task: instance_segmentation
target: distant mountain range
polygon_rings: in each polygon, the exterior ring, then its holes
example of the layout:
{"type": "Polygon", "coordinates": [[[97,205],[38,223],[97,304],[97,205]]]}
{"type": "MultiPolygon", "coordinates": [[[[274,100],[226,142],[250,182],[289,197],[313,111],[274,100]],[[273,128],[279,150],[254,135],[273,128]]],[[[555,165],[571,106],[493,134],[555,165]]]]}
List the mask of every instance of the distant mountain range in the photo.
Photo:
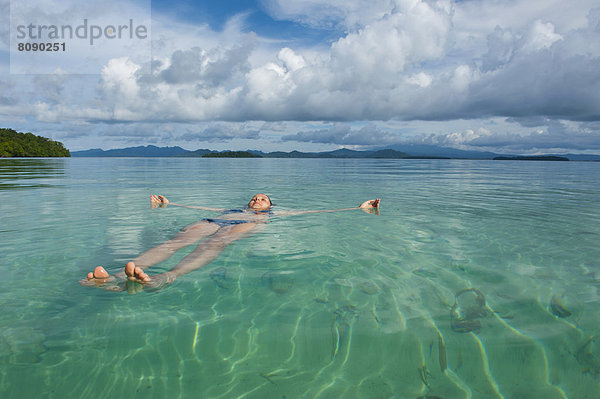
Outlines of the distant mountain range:
{"type": "MultiPolygon", "coordinates": [[[[72,151],[72,157],[167,157],[178,156],[192,152],[179,147],[159,147],[151,145],[146,146],[130,147],[121,149],[103,150],[98,148],[81,151],[72,151]]],[[[211,152],[208,149],[207,152],[211,152]]]]}
{"type": "MultiPolygon", "coordinates": [[[[285,152],[271,152],[267,153],[256,150],[247,150],[251,153],[266,158],[370,158],[393,159],[485,159],[504,158],[530,160],[553,160],[557,157],[567,158],[573,161],[600,161],[600,155],[574,154],[548,154],[541,156],[527,156],[499,154],[490,152],[470,151],[427,145],[396,145],[388,147],[369,151],[360,151],[345,149],[323,152],[301,152],[297,151],[285,152]]],[[[205,154],[219,152],[206,149],[198,149],[194,151],[189,151],[177,146],[173,147],[160,147],[149,145],[108,150],[94,149],[79,151],[71,151],[71,157],[201,157],[205,154]]]]}

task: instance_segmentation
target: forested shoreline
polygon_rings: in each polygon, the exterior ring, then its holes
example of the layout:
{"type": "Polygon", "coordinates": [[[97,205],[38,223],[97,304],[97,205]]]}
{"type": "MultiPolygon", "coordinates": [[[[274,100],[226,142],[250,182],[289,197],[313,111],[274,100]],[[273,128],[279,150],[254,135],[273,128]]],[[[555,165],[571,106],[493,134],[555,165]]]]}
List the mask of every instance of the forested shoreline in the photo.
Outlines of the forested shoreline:
{"type": "Polygon", "coordinates": [[[13,157],[71,157],[70,153],[61,142],[55,141],[45,137],[35,135],[32,133],[20,133],[12,129],[0,128],[0,158],[13,157]]]}

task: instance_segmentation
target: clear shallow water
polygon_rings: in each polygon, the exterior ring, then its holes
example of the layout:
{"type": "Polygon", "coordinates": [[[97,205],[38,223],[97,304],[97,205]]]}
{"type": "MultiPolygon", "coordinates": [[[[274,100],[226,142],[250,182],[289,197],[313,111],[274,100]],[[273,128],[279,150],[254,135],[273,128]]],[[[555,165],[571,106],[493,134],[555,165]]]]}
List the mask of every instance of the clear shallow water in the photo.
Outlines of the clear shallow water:
{"type": "MultiPolygon", "coordinates": [[[[600,163],[416,160],[178,159],[0,159],[0,397],[99,398],[131,397],[232,398],[413,398],[428,395],[446,398],[594,398],[600,391],[600,163]],[[322,209],[354,206],[367,199],[382,197],[381,216],[355,211],[277,218],[263,230],[228,247],[214,263],[181,278],[164,290],[133,295],[80,286],[78,280],[100,263],[113,273],[138,254],[166,240],[188,224],[213,214],[184,208],[149,209],[148,195],[161,192],[175,202],[233,208],[242,206],[256,192],[270,193],[278,209],[322,209]]],[[[166,271],[193,248],[188,248],[151,270],[166,271]]]]}

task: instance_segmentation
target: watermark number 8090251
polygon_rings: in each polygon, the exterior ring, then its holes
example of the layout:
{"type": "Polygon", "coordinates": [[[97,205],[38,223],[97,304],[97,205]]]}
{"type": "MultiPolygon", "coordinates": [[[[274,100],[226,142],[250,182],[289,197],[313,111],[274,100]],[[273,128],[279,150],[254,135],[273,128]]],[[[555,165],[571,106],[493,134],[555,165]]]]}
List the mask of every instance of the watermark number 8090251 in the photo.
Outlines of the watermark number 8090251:
{"type": "Polygon", "coordinates": [[[35,43],[37,42],[31,43],[27,42],[25,43],[21,42],[17,44],[17,50],[19,51],[50,52],[57,52],[62,51],[62,52],[66,51],[66,42],[49,42],[35,43]]]}
{"type": "Polygon", "coordinates": [[[130,62],[139,66],[151,64],[152,55],[151,46],[151,0],[124,1],[120,0],[87,0],[83,2],[79,0],[10,0],[10,74],[100,74],[111,60],[125,58],[130,62]]]}

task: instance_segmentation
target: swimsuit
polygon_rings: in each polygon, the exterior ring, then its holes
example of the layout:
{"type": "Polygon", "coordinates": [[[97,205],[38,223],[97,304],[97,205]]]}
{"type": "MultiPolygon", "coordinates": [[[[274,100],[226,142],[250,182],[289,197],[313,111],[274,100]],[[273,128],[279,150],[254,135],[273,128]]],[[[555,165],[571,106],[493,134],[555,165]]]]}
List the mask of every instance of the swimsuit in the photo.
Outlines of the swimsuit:
{"type": "MultiPolygon", "coordinates": [[[[219,227],[223,227],[228,226],[240,224],[252,222],[258,222],[255,220],[246,220],[240,219],[236,220],[230,219],[221,219],[205,218],[204,221],[217,224],[219,227]]],[[[243,213],[247,211],[240,209],[231,209],[226,211],[222,214],[243,213]]],[[[257,214],[266,213],[264,214],[269,214],[273,213],[269,210],[264,211],[253,211],[257,214]]]]}
{"type": "Polygon", "coordinates": [[[251,220],[235,220],[223,219],[219,219],[205,218],[207,219],[202,219],[207,222],[214,223],[221,227],[240,224],[251,222],[254,222],[251,220]]]}

